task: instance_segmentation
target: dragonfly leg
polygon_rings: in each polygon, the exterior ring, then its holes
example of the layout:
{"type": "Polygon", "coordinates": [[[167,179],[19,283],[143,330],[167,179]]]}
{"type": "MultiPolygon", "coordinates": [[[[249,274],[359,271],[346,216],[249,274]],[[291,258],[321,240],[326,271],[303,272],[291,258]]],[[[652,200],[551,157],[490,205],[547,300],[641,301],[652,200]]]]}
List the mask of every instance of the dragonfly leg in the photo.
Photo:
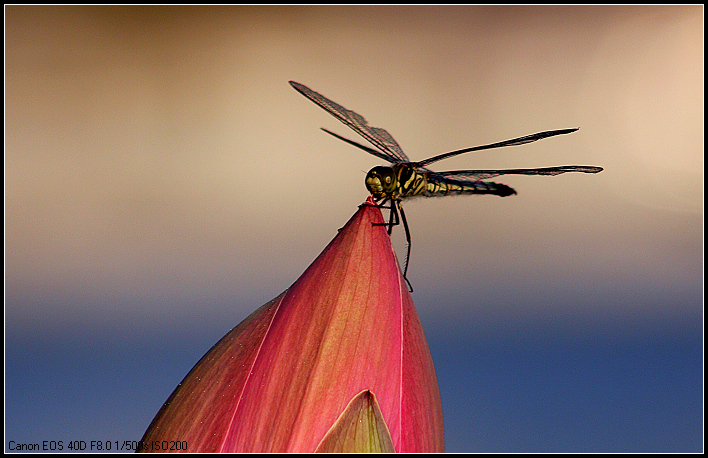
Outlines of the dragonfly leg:
{"type": "Polygon", "coordinates": [[[404,228],[406,236],[407,244],[407,251],[404,269],[403,274],[404,279],[408,286],[410,292],[414,292],[411,284],[407,277],[407,271],[409,263],[410,256],[411,250],[411,240],[410,231],[407,222],[406,216],[400,201],[396,201],[395,206],[400,210],[401,218],[404,228]]]}
{"type": "Polygon", "coordinates": [[[397,209],[397,200],[395,203],[393,200],[385,199],[378,204],[379,208],[388,209],[390,210],[389,215],[389,223],[372,223],[373,225],[377,225],[388,226],[387,229],[388,234],[391,235],[393,226],[399,225],[399,219],[397,209]],[[387,201],[391,202],[389,206],[385,205],[387,201]]]}
{"type": "Polygon", "coordinates": [[[398,213],[397,209],[400,208],[400,202],[392,200],[391,202],[389,218],[388,229],[388,234],[391,235],[393,226],[398,225],[400,221],[399,220],[398,213]]]}
{"type": "Polygon", "coordinates": [[[403,275],[408,287],[410,293],[414,291],[411,284],[407,277],[407,272],[411,249],[411,239],[410,232],[405,215],[405,214],[399,200],[385,199],[377,206],[390,210],[389,223],[371,223],[374,225],[379,225],[388,226],[387,233],[391,235],[393,226],[399,225],[402,219],[406,235],[407,245],[407,252],[403,275]],[[390,200],[390,205],[386,207],[385,203],[390,200]],[[399,220],[399,210],[401,215],[399,220]]]}

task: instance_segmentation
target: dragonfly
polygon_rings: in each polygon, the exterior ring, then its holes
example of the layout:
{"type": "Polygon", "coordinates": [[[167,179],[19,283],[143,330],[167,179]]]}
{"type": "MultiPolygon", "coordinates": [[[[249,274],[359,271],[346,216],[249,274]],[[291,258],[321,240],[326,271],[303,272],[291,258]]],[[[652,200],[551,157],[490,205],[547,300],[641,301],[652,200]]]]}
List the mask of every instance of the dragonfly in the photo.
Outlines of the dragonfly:
{"type": "Polygon", "coordinates": [[[326,97],[299,83],[290,81],[292,87],[356,132],[376,148],[370,147],[344,137],[324,128],[325,132],[343,141],[377,157],[389,162],[389,166],[376,166],[367,173],[364,183],[379,207],[389,209],[389,223],[381,223],[387,226],[387,231],[390,236],[393,227],[403,222],[407,244],[407,251],[403,276],[411,293],[413,289],[407,275],[411,249],[411,238],[410,231],[401,202],[405,199],[416,197],[433,197],[466,194],[485,194],[503,197],[517,194],[515,190],[507,185],[483,180],[503,175],[541,175],[552,176],[569,172],[600,173],[604,168],[595,166],[560,166],[552,167],[490,170],[463,170],[435,172],[427,168],[430,164],[465,153],[509,146],[516,146],[559,135],[569,134],[578,130],[574,128],[546,131],[499,142],[457,150],[441,154],[419,161],[411,161],[390,133],[382,128],[370,126],[363,116],[336,103],[326,97]]]}

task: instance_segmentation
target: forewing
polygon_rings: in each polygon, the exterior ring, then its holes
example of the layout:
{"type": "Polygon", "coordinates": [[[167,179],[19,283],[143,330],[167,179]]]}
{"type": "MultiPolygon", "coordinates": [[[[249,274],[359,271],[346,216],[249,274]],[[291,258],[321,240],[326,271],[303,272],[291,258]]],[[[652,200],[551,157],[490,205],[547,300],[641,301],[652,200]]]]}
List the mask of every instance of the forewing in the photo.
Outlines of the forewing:
{"type": "Polygon", "coordinates": [[[603,167],[589,166],[560,166],[556,167],[525,169],[512,169],[490,170],[466,170],[439,172],[430,172],[437,176],[445,179],[478,181],[502,175],[544,175],[551,176],[569,172],[597,173],[603,170],[603,167]]]}
{"type": "Polygon", "coordinates": [[[401,162],[409,162],[409,159],[395,140],[387,131],[382,128],[369,126],[364,117],[353,111],[347,109],[303,85],[290,80],[290,83],[296,90],[321,107],[352,129],[380,150],[382,154],[376,155],[392,163],[401,162]]]}

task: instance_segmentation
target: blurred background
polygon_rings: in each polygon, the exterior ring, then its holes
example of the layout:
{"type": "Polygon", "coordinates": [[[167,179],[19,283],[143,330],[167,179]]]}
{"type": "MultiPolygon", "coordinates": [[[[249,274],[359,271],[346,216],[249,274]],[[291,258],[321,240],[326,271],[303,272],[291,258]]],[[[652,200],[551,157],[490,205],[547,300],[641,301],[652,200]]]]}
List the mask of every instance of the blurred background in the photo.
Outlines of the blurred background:
{"type": "MultiPolygon", "coordinates": [[[[513,197],[474,196],[413,200],[404,205],[414,240],[408,276],[437,370],[443,403],[447,452],[701,452],[703,445],[703,6],[545,7],[412,6],[408,7],[79,7],[5,6],[5,444],[51,440],[138,440],[176,385],[207,350],[251,312],[289,287],[365,200],[364,173],[382,161],[321,132],[321,126],[358,141],[357,135],[288,86],[289,79],[301,82],[389,131],[413,160],[545,130],[580,127],[578,132],[522,146],[472,153],[434,164],[432,170],[598,165],[606,169],[601,174],[496,178],[519,192],[513,197]]],[[[392,236],[400,258],[405,254],[405,236],[399,227],[392,236]]]]}

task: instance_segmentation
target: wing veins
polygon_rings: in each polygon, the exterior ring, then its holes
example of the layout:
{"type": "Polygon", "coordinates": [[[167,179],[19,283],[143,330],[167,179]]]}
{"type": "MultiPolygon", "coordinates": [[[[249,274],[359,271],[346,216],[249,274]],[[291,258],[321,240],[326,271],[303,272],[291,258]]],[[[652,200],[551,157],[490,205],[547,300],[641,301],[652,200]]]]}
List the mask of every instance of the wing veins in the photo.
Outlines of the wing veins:
{"type": "Polygon", "coordinates": [[[453,180],[468,180],[477,181],[503,175],[538,175],[553,176],[568,172],[597,173],[601,172],[604,168],[595,166],[559,166],[555,167],[520,169],[481,170],[465,170],[438,172],[427,172],[436,177],[453,180]]]}
{"type": "Polygon", "coordinates": [[[541,132],[517,138],[495,143],[458,150],[442,154],[417,162],[418,166],[426,166],[435,162],[469,152],[511,146],[515,146],[530,143],[535,141],[553,136],[571,133],[577,131],[579,128],[572,128],[568,129],[565,129],[541,132]]]}
{"type": "MultiPolygon", "coordinates": [[[[380,150],[381,154],[376,155],[379,157],[387,156],[384,159],[390,162],[409,162],[408,158],[396,141],[385,129],[371,126],[367,122],[364,117],[353,111],[347,109],[322,95],[299,83],[290,81],[292,87],[356,132],[380,150]]],[[[349,142],[355,146],[357,146],[357,144],[349,142]]]]}

